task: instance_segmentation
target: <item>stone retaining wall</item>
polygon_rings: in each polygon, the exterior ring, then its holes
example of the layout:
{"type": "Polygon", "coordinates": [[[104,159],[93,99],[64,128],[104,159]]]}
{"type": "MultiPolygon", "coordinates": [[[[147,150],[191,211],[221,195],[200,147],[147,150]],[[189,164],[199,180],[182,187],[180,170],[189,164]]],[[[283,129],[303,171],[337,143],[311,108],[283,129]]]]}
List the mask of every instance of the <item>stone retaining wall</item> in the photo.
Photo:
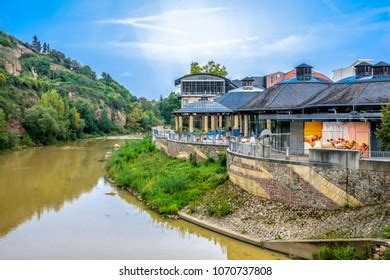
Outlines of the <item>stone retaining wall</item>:
{"type": "Polygon", "coordinates": [[[383,170],[364,170],[362,169],[352,170],[329,164],[321,164],[309,162],[299,162],[262,158],[264,159],[255,158],[238,154],[228,151],[227,160],[227,168],[230,180],[250,193],[255,195],[289,204],[307,206],[319,208],[337,208],[345,205],[356,206],[379,204],[389,201],[390,176],[389,171],[383,170]]]}
{"type": "Polygon", "coordinates": [[[173,140],[169,140],[165,138],[157,138],[156,136],[155,142],[156,146],[159,150],[163,151],[172,156],[184,159],[188,159],[191,154],[195,155],[198,161],[205,160],[208,158],[218,159],[218,155],[222,153],[226,153],[227,145],[218,145],[198,143],[186,143],[178,141],[173,140]]]}

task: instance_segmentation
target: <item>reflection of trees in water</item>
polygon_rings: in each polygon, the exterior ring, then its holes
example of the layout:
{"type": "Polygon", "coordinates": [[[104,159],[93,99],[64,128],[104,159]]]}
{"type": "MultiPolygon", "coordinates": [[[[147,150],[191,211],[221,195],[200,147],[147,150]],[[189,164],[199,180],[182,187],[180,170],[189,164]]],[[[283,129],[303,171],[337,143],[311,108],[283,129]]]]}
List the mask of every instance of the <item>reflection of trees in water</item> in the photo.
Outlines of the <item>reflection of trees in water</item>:
{"type": "Polygon", "coordinates": [[[0,237],[36,214],[39,218],[43,212],[50,210],[60,211],[65,202],[70,202],[78,198],[82,193],[91,191],[99,179],[104,173],[104,163],[97,161],[104,156],[106,149],[113,146],[114,141],[89,141],[74,142],[70,145],[54,146],[31,149],[0,155],[0,237]]]}
{"type": "Polygon", "coordinates": [[[208,230],[180,219],[176,220],[163,217],[154,211],[150,210],[141,202],[125,190],[118,189],[118,193],[121,198],[128,203],[137,208],[140,214],[146,214],[149,218],[149,222],[154,226],[160,228],[163,233],[166,230],[177,232],[180,238],[185,239],[189,239],[193,236],[204,238],[219,246],[224,254],[226,254],[228,259],[286,259],[286,256],[266,250],[260,248],[225,236],[208,230]]]}

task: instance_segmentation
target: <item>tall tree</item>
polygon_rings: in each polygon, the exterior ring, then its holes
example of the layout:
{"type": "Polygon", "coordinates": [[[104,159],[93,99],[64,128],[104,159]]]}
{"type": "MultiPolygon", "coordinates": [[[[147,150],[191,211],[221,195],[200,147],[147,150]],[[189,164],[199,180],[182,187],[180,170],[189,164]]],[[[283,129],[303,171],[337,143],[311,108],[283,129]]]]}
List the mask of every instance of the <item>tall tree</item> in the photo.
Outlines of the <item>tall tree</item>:
{"type": "Polygon", "coordinates": [[[45,54],[47,53],[47,46],[46,42],[44,42],[42,48],[42,53],[45,54]]]}
{"type": "Polygon", "coordinates": [[[198,74],[202,72],[202,68],[199,64],[198,62],[191,62],[190,69],[190,74],[198,74]]]}
{"type": "Polygon", "coordinates": [[[40,52],[41,52],[41,44],[37,36],[35,34],[33,37],[32,43],[32,47],[35,51],[40,52]]]}
{"type": "Polygon", "coordinates": [[[50,45],[51,44],[47,44],[47,46],[46,53],[49,54],[51,50],[50,45]]]}
{"type": "Polygon", "coordinates": [[[386,149],[390,148],[390,103],[388,103],[386,107],[383,108],[382,113],[382,121],[380,125],[376,130],[375,134],[381,141],[381,146],[386,149]]]}
{"type": "Polygon", "coordinates": [[[197,62],[192,62],[190,68],[190,74],[194,74],[205,73],[213,74],[225,77],[229,74],[228,73],[225,66],[221,66],[220,64],[213,61],[214,60],[209,60],[208,63],[202,66],[197,62]]]}

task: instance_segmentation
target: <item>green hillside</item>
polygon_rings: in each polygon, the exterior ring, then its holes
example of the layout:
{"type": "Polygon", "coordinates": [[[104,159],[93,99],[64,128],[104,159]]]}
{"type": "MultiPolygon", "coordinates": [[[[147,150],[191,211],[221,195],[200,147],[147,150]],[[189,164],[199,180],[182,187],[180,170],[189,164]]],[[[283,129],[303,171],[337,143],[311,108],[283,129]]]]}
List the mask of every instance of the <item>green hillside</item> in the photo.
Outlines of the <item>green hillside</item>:
{"type": "Polygon", "coordinates": [[[37,144],[49,144],[61,141],[73,140],[93,135],[116,134],[138,131],[147,131],[154,125],[170,122],[170,111],[181,105],[176,95],[172,94],[166,98],[158,101],[150,101],[144,98],[137,98],[111,77],[108,73],[103,73],[99,79],[95,73],[88,65],[83,65],[59,51],[50,48],[49,44],[44,43],[43,48],[35,35],[31,44],[24,43],[5,33],[0,31],[0,150],[19,146],[37,144]]]}

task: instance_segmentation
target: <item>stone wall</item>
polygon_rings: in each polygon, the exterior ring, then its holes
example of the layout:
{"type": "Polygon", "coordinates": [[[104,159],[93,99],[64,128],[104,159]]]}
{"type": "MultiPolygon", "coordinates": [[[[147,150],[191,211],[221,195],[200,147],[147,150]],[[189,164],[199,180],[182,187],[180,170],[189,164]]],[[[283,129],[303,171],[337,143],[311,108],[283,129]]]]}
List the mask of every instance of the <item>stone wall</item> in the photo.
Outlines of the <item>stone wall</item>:
{"type": "Polygon", "coordinates": [[[260,159],[241,155],[228,151],[227,159],[229,179],[234,183],[251,193],[255,195],[289,204],[307,206],[319,208],[337,208],[345,205],[356,206],[379,204],[389,201],[390,175],[388,170],[370,170],[358,169],[352,170],[343,168],[335,165],[314,163],[310,162],[299,162],[271,159],[260,159]]]}
{"type": "Polygon", "coordinates": [[[184,159],[188,159],[191,154],[195,155],[198,161],[205,160],[208,158],[218,159],[218,155],[222,153],[226,153],[227,146],[221,145],[217,145],[197,143],[186,143],[178,141],[173,140],[169,140],[165,138],[157,138],[156,136],[155,140],[156,146],[159,150],[163,151],[172,156],[184,159]]]}

